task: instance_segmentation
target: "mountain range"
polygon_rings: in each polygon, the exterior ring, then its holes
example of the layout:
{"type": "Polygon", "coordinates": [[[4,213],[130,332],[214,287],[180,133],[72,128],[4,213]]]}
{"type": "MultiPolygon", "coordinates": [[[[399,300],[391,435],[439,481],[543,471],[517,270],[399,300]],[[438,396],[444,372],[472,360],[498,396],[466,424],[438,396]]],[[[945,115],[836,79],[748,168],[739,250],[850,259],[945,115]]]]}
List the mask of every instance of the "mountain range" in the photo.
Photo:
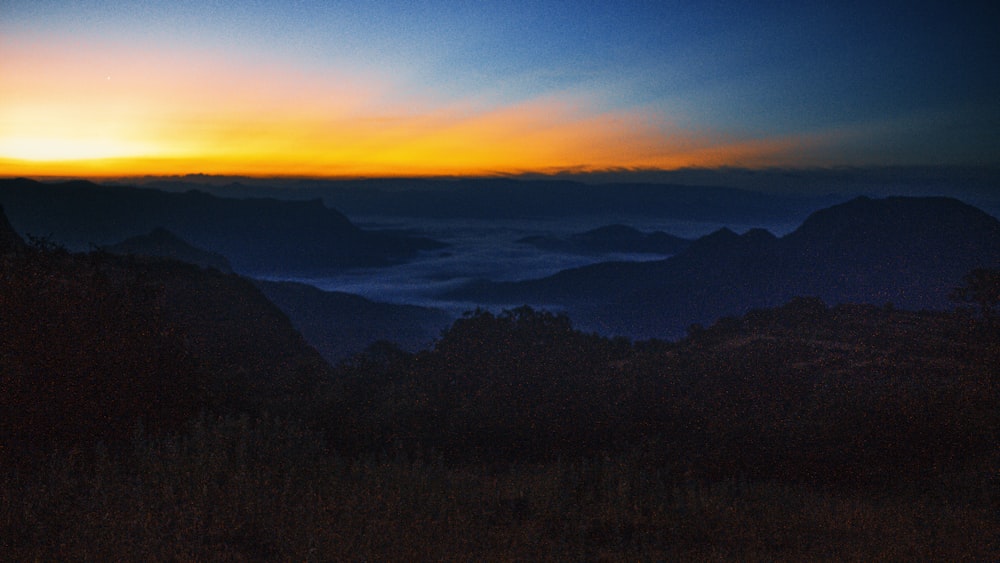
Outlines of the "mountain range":
{"type": "MultiPolygon", "coordinates": [[[[847,303],[890,304],[907,310],[949,308],[949,295],[971,269],[1000,266],[1000,224],[995,217],[955,199],[942,197],[857,198],[813,212],[793,231],[780,237],[760,228],[738,233],[724,228],[693,241],[616,225],[561,238],[542,236],[521,241],[551,250],[581,252],[656,251],[674,254],[665,259],[645,262],[605,262],[563,271],[545,278],[512,282],[476,281],[441,294],[438,298],[497,307],[516,307],[524,304],[566,312],[581,329],[638,339],[678,339],[693,325],[706,324],[756,308],[778,306],[797,296],[816,296],[828,304],[847,303]]],[[[351,266],[390,264],[442,245],[436,241],[399,232],[363,230],[318,199],[298,201],[256,197],[232,200],[196,191],[172,193],[151,189],[73,182],[46,184],[25,180],[0,180],[0,199],[16,231],[44,236],[67,246],[101,245],[114,252],[170,256],[220,270],[261,277],[293,277],[298,272],[321,273],[351,266]]],[[[448,319],[434,309],[377,303],[357,297],[289,283],[254,282],[329,361],[337,361],[376,340],[397,340],[410,349],[430,341],[448,319]]],[[[574,183],[549,182],[546,193],[540,182],[480,181],[469,184],[486,193],[518,195],[517,201],[553,206],[574,183]]],[[[371,181],[340,185],[340,193],[371,188],[382,193],[369,196],[385,203],[390,192],[411,203],[415,194],[447,193],[453,203],[462,199],[453,182],[433,181],[417,182],[410,193],[399,180],[371,181]]],[[[689,200],[691,212],[711,215],[712,203],[726,194],[735,198],[721,207],[764,201],[742,192],[691,190],[667,190],[657,202],[689,200]]],[[[568,213],[609,201],[600,198],[585,204],[567,200],[568,213]]],[[[621,194],[623,209],[651,200],[621,194]]],[[[298,189],[313,189],[304,181],[298,189]]]]}
{"type": "Polygon", "coordinates": [[[158,227],[167,229],[192,245],[225,256],[235,271],[246,274],[291,273],[319,274],[348,267],[385,265],[414,256],[420,251],[441,248],[442,244],[431,239],[394,232],[369,231],[359,228],[338,211],[326,207],[321,200],[296,201],[261,198],[224,198],[197,191],[174,193],[144,188],[104,185],[81,181],[48,184],[25,179],[0,180],[0,200],[12,225],[18,232],[49,239],[72,250],[80,250],[119,243],[124,239],[145,234],[158,227]]]}
{"type": "Polygon", "coordinates": [[[1000,220],[955,199],[941,197],[872,199],[862,197],[812,213],[798,229],[780,238],[760,228],[739,234],[724,228],[692,242],[688,248],[673,257],[653,262],[608,262],[564,271],[542,279],[502,283],[478,281],[448,293],[447,297],[494,304],[530,304],[566,311],[582,328],[634,338],[675,338],[683,335],[689,325],[711,323],[722,317],[742,314],[753,308],[777,306],[796,296],[815,296],[830,304],[850,302],[888,304],[907,309],[947,309],[951,290],[961,284],[962,276],[974,268],[1000,266],[1000,220]]]}
{"type": "Polygon", "coordinates": [[[326,180],[264,181],[245,178],[220,179],[195,176],[182,179],[155,179],[142,184],[147,187],[176,192],[185,192],[193,189],[226,197],[309,199],[321,198],[325,204],[352,217],[375,216],[445,219],[505,220],[530,218],[605,217],[637,217],[734,223],[767,224],[800,220],[813,210],[843,200],[843,196],[824,194],[780,194],[715,185],[689,185],[649,182],[588,183],[574,180],[514,178],[383,178],[348,180],[326,180]]]}

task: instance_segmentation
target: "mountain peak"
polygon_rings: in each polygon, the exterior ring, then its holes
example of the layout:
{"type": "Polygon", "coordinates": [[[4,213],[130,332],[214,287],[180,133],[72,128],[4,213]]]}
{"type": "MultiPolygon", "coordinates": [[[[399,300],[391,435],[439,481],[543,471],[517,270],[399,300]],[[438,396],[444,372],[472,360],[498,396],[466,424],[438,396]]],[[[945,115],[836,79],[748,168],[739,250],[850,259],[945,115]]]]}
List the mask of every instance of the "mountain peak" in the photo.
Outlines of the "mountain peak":
{"type": "Polygon", "coordinates": [[[764,243],[771,242],[777,239],[775,235],[766,229],[760,228],[753,228],[744,233],[741,237],[744,241],[755,243],[764,243]]]}
{"type": "Polygon", "coordinates": [[[722,227],[698,239],[698,241],[713,242],[722,242],[737,240],[740,236],[728,227],[722,227]]]}
{"type": "Polygon", "coordinates": [[[709,253],[715,253],[724,250],[741,247],[747,242],[752,242],[757,238],[756,236],[750,237],[742,236],[727,227],[723,227],[697,239],[690,245],[685,253],[695,255],[709,253]]]}
{"type": "Polygon", "coordinates": [[[953,233],[970,229],[981,230],[995,230],[1000,236],[1000,225],[995,218],[977,208],[952,198],[944,197],[892,197],[881,199],[872,199],[864,196],[812,213],[795,232],[788,235],[788,239],[810,238],[862,241],[870,237],[891,238],[897,240],[945,237],[953,233]]]}
{"type": "Polygon", "coordinates": [[[231,266],[224,256],[198,248],[181,239],[165,228],[157,227],[147,234],[128,238],[120,243],[106,248],[107,251],[117,254],[131,254],[167,258],[218,270],[224,273],[232,272],[231,266]]]}

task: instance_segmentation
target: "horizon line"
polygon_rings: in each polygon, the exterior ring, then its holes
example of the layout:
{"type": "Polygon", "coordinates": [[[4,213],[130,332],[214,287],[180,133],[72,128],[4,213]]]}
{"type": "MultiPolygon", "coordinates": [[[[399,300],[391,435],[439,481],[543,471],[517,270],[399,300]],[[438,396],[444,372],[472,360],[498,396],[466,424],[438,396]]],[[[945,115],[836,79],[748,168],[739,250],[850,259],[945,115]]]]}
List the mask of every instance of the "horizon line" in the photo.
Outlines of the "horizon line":
{"type": "Polygon", "coordinates": [[[159,180],[171,180],[186,181],[202,179],[212,180],[293,181],[436,180],[512,179],[517,180],[574,180],[581,181],[591,178],[603,178],[620,177],[627,181],[630,177],[696,174],[735,174],[758,175],[799,173],[808,174],[838,174],[864,172],[903,172],[958,171],[1000,176],[1000,165],[976,164],[835,164],[792,166],[785,165],[751,166],[725,165],[719,166],[688,166],[673,168],[614,167],[603,169],[591,169],[569,168],[552,171],[536,170],[525,170],[510,172],[455,173],[451,174],[390,173],[376,174],[286,174],[220,173],[190,172],[171,174],[46,174],[0,173],[0,179],[28,179],[42,182],[84,180],[92,181],[159,180]]]}

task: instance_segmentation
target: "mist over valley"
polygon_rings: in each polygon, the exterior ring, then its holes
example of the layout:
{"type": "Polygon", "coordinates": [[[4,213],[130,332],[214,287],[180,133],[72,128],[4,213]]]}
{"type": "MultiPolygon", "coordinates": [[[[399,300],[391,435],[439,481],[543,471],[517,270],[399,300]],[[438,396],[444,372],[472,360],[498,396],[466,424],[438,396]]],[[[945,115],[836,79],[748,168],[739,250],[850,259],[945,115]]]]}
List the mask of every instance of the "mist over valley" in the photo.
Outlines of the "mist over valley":
{"type": "MultiPolygon", "coordinates": [[[[273,276],[269,279],[288,279],[308,283],[320,288],[359,294],[374,300],[436,306],[454,310],[476,308],[473,302],[452,302],[442,294],[472,281],[519,281],[549,276],[563,270],[608,261],[641,261],[660,260],[671,254],[632,251],[608,251],[597,247],[587,252],[533,245],[525,238],[565,239],[621,218],[583,218],[536,220],[424,219],[416,218],[364,218],[356,223],[366,229],[395,231],[414,234],[445,243],[444,248],[421,252],[405,262],[374,268],[353,268],[324,277],[293,277],[273,276]]],[[[685,233],[692,239],[720,228],[719,223],[684,221],[656,221],[637,216],[630,224],[646,229],[685,233]]]]}

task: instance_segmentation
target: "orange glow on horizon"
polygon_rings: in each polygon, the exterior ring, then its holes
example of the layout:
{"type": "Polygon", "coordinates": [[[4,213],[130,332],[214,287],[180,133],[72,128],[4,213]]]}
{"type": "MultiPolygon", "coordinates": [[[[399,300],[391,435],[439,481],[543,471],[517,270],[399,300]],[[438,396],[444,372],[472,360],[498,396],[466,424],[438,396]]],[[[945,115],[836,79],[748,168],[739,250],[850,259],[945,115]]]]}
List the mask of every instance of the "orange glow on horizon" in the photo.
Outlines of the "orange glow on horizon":
{"type": "Polygon", "coordinates": [[[0,84],[0,176],[127,176],[199,173],[220,175],[325,177],[487,175],[516,173],[728,166],[766,166],[788,162],[802,142],[764,140],[721,142],[713,137],[674,129],[656,114],[594,109],[585,95],[553,95],[490,107],[468,101],[434,104],[399,100],[398,87],[382,77],[291,69],[264,62],[234,60],[194,53],[141,52],[109,46],[94,48],[42,43],[20,47],[24,52],[10,53],[0,84]]]}

